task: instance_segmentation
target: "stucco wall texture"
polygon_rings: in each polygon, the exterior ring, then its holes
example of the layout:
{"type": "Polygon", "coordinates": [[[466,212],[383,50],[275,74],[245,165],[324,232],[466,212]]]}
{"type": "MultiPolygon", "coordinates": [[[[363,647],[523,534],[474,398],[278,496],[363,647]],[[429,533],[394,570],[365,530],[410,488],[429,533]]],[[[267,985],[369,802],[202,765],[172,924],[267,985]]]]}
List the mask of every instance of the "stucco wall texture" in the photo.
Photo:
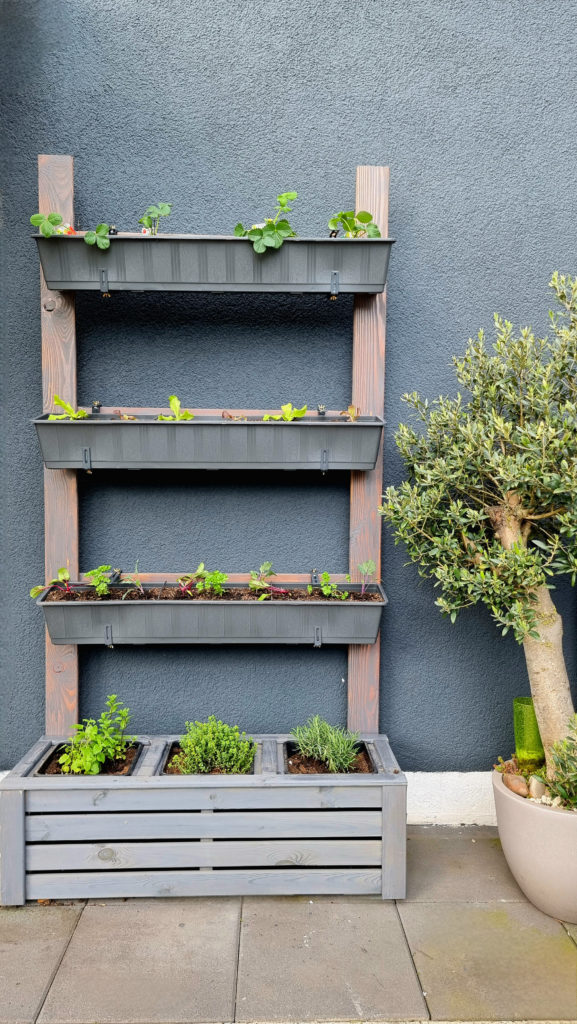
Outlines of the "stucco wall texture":
{"type": "MultiPolygon", "coordinates": [[[[404,412],[399,395],[415,388],[430,397],[456,390],[449,360],[481,326],[491,328],[493,311],[545,331],[551,270],[574,271],[577,210],[575,129],[577,4],[491,0],[294,0],[289,4],[272,0],[8,0],[3,6],[2,90],[4,97],[2,475],[2,655],[0,763],[8,767],[43,730],[43,620],[27,589],[43,579],[42,466],[31,419],[41,409],[41,383],[38,262],[27,219],[37,208],[36,159],[38,152],[75,154],[76,223],[87,228],[104,219],[129,231],[151,201],[172,201],[171,230],[228,234],[239,218],[253,223],[267,213],[278,190],[298,189],[293,219],[299,233],[324,233],[328,215],[353,203],[356,164],[391,165],[390,234],[397,239],[389,272],[385,480],[402,478],[392,435],[404,412]]],[[[158,406],[174,391],[190,406],[275,406],[287,400],[342,409],[350,400],[352,299],[312,296],[115,295],[107,302],[92,294],[78,298],[79,400],[158,406]]],[[[193,569],[198,562],[242,572],[269,558],[278,571],[346,570],[348,521],[348,476],[123,473],[81,476],[81,567],[102,563],[167,571],[193,569]]],[[[484,769],[512,748],[511,699],[529,691],[522,652],[511,638],[502,639],[482,608],[466,612],[452,628],[434,607],[434,594],[384,532],[383,579],[390,601],[382,622],[381,725],[406,770],[484,769]]],[[[134,711],[133,730],[180,731],[185,720],[214,713],[251,731],[286,730],[317,711],[336,723],[346,721],[346,650],[223,648],[81,649],[81,714],[97,714],[107,693],[118,692],[134,711]]],[[[566,658],[575,679],[575,601],[569,587],[560,585],[555,597],[566,620],[566,658]]]]}

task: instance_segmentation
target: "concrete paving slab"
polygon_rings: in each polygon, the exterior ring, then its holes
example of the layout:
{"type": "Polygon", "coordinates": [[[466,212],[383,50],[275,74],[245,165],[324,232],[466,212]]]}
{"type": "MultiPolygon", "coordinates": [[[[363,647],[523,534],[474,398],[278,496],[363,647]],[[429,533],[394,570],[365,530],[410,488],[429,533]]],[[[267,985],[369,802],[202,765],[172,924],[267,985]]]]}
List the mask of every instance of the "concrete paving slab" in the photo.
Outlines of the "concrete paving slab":
{"type": "Polygon", "coordinates": [[[345,898],[319,901],[289,898],[245,898],[242,916],[236,1014],[236,1021],[307,1021],[428,1019],[428,1014],[394,904],[362,902],[345,898]]]}
{"type": "Polygon", "coordinates": [[[560,923],[543,914],[527,903],[430,904],[414,903],[399,904],[398,908],[433,1020],[554,1020],[577,1021],[577,949],[560,923]]]}
{"type": "Polygon", "coordinates": [[[526,898],[512,876],[505,860],[496,828],[470,826],[462,828],[440,826],[424,827],[409,828],[407,843],[407,899],[411,901],[440,902],[488,902],[500,900],[526,903],[526,898]]]}
{"type": "Polygon", "coordinates": [[[119,1024],[158,1024],[168,1022],[172,1024],[233,1020],[240,909],[240,899],[191,899],[98,903],[86,907],[39,1017],[40,1024],[119,1024]]]}
{"type": "Polygon", "coordinates": [[[81,905],[77,907],[67,906],[27,906],[0,909],[0,1024],[31,1024],[35,1020],[49,986],[83,909],[81,905]]]}

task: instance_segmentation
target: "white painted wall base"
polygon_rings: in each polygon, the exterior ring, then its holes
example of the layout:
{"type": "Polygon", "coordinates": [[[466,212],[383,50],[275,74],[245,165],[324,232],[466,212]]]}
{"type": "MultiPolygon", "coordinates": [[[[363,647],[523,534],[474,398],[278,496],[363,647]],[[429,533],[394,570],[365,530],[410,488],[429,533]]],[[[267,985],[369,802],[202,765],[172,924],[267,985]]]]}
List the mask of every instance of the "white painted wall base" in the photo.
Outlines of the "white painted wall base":
{"type": "Polygon", "coordinates": [[[491,781],[491,771],[481,772],[407,772],[408,790],[408,824],[419,824],[459,825],[463,824],[496,825],[496,820],[491,781]]]}

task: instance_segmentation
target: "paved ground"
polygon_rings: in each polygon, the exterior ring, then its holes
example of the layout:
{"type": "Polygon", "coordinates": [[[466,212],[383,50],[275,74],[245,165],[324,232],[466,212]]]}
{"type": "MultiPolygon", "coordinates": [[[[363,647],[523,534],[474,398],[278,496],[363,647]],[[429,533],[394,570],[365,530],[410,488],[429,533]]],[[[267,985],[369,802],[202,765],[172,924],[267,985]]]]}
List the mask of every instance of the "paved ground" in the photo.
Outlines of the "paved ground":
{"type": "Polygon", "coordinates": [[[577,928],[548,918],[528,904],[510,876],[493,828],[409,828],[409,896],[403,903],[383,902],[373,898],[244,898],[110,901],[29,906],[0,910],[0,1024],[193,1024],[197,1022],[382,1021],[577,1021],[577,928]]]}

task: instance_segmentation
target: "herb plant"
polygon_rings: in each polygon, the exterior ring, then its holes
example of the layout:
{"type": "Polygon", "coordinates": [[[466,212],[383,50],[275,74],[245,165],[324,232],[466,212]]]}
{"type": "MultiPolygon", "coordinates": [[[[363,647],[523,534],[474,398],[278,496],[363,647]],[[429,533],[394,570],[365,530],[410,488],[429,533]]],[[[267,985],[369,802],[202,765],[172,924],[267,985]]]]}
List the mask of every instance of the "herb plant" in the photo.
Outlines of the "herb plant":
{"type": "Polygon", "coordinates": [[[110,565],[101,565],[95,569],[86,572],[85,575],[99,597],[106,597],[110,592],[110,586],[112,570],[110,565]]]}
{"type": "Polygon", "coordinates": [[[251,739],[247,739],[245,733],[240,734],[238,726],[229,726],[211,715],[207,722],[186,723],[186,733],[180,740],[181,752],[174,757],[171,763],[184,774],[210,773],[235,774],[244,774],[250,771],[256,751],[256,744],[251,739]]]}
{"type": "Polygon", "coordinates": [[[289,422],[304,417],[307,411],[307,405],[305,405],[300,409],[293,407],[292,403],[288,403],[281,406],[281,412],[278,414],[270,414],[268,413],[263,416],[263,421],[269,421],[269,420],[289,422]]]}
{"type": "Polygon", "coordinates": [[[545,781],[553,798],[560,797],[565,807],[577,810],[577,714],[571,718],[569,725],[569,733],[566,738],[553,744],[551,755],[555,770],[553,778],[545,781]]]}
{"type": "Polygon", "coordinates": [[[342,600],[346,600],[349,596],[349,591],[340,591],[337,584],[331,581],[330,575],[327,571],[320,573],[318,588],[316,588],[311,584],[308,585],[307,590],[309,595],[313,594],[315,589],[319,589],[325,597],[342,600]]]}
{"type": "Polygon", "coordinates": [[[161,217],[168,217],[171,213],[173,203],[157,203],[149,206],[143,216],[139,219],[138,223],[143,224],[144,227],[149,230],[151,235],[156,237],[158,230],[161,217]]]}
{"type": "Polygon", "coordinates": [[[204,572],[197,581],[196,586],[196,591],[201,592],[212,593],[218,596],[222,595],[224,591],[224,585],[228,579],[228,575],[221,571],[216,570],[209,572],[204,572]]]}
{"type": "Polygon", "coordinates": [[[461,609],[482,602],[504,634],[511,631],[524,650],[536,715],[545,752],[549,779],[556,773],[552,747],[566,738],[567,724],[575,712],[562,645],[562,621],[552,599],[553,577],[567,574],[574,585],[577,578],[577,407],[575,385],[577,378],[577,279],[554,273],[550,283],[562,312],[550,314],[552,335],[541,339],[526,327],[516,336],[511,323],[495,315],[496,342],[488,350],[483,332],[471,339],[463,356],[453,360],[458,383],[469,394],[429,401],[415,393],[403,396],[418,422],[400,425],[395,440],[408,474],[401,486],[387,488],[380,510],[424,578],[432,578],[439,592],[436,604],[453,623],[461,609]]]}
{"type": "Polygon", "coordinates": [[[181,409],[181,405],[180,401],[176,395],[171,395],[169,398],[169,406],[173,415],[166,415],[160,414],[156,417],[158,421],[186,421],[194,419],[194,415],[189,409],[181,409]]]}
{"type": "Polygon", "coordinates": [[[337,214],[328,221],[328,226],[332,232],[337,232],[342,228],[347,238],[360,238],[364,237],[375,238],[381,238],[381,233],[376,223],[374,223],[372,214],[366,211],[358,211],[356,214],[354,210],[352,211],[342,211],[337,214]]]}
{"type": "Polygon", "coordinates": [[[64,410],[63,413],[51,413],[48,417],[49,420],[74,420],[86,418],[88,416],[88,412],[84,409],[76,409],[57,395],[54,395],[53,400],[54,404],[64,410]]]}
{"type": "Polygon", "coordinates": [[[304,756],[325,764],[331,773],[348,773],[355,763],[359,752],[358,748],[359,734],[350,732],[340,727],[332,726],[317,715],[309,718],[305,726],[299,726],[292,730],[298,752],[304,756]]]}
{"type": "Polygon", "coordinates": [[[277,576],[273,570],[271,562],[265,562],[260,567],[258,571],[253,570],[250,572],[249,589],[256,592],[262,592],[257,600],[262,601],[270,597],[273,592],[284,594],[288,593],[287,589],[280,588],[273,585],[270,581],[271,577],[277,576]]]}
{"type": "Polygon", "coordinates": [[[108,236],[109,230],[109,224],[101,223],[97,225],[95,230],[86,231],[84,238],[85,243],[91,246],[95,245],[101,250],[107,250],[110,246],[110,240],[108,236]]]}
{"type": "Polygon", "coordinates": [[[59,760],[63,773],[94,775],[99,774],[102,766],[106,760],[118,760],[124,758],[128,744],[134,743],[135,737],[126,737],[125,732],[131,717],[129,709],[114,695],[109,695],[106,701],[107,710],[102,713],[97,721],[93,719],[84,719],[82,724],[74,725],[76,732],[71,738],[59,760]]]}
{"type": "Polygon", "coordinates": [[[48,584],[35,586],[30,591],[30,598],[37,598],[43,592],[53,587],[63,592],[72,593],[72,588],[70,585],[70,575],[69,570],[63,567],[58,570],[57,577],[51,580],[48,584]]]}
{"type": "Polygon", "coordinates": [[[262,254],[268,248],[279,249],[287,237],[295,237],[296,233],[292,228],[286,216],[293,208],[288,204],[298,198],[298,192],[285,192],[277,196],[277,207],[273,218],[267,218],[263,225],[254,225],[248,230],[240,222],[235,226],[234,233],[236,237],[246,237],[252,242],[255,252],[262,254]]]}

